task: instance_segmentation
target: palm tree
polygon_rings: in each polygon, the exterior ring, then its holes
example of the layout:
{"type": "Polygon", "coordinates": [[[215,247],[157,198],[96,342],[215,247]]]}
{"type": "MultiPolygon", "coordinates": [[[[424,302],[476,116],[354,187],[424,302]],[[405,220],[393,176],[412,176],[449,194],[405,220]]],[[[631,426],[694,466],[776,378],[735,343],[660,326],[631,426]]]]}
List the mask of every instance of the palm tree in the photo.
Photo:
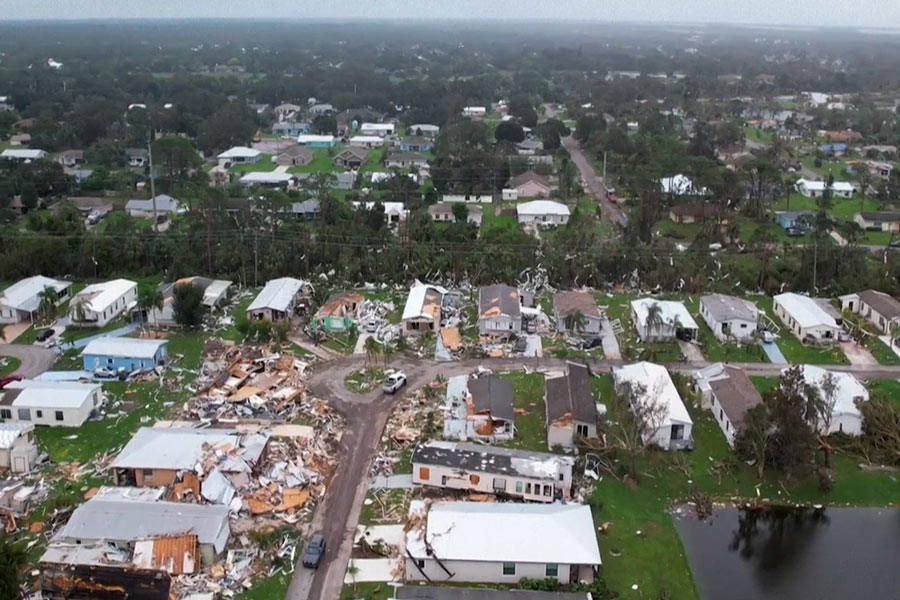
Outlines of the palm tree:
{"type": "Polygon", "coordinates": [[[138,296],[137,304],[142,330],[144,327],[144,313],[153,309],[162,310],[164,302],[162,293],[157,288],[146,288],[141,290],[138,296]]]}
{"type": "Polygon", "coordinates": [[[580,332],[587,324],[587,319],[583,312],[579,310],[576,310],[565,317],[564,323],[566,328],[576,334],[580,332]]]}
{"type": "Polygon", "coordinates": [[[396,349],[389,343],[385,343],[381,350],[383,355],[385,369],[387,369],[389,363],[396,349]]]}
{"type": "Polygon", "coordinates": [[[38,313],[43,316],[53,316],[56,310],[56,306],[59,301],[59,294],[57,290],[50,286],[45,286],[42,291],[38,294],[40,301],[38,308],[38,313]]]}
{"type": "Polygon", "coordinates": [[[660,334],[665,322],[662,315],[662,308],[659,303],[653,302],[648,308],[646,321],[647,337],[651,339],[653,330],[660,334]]]}
{"type": "Polygon", "coordinates": [[[364,343],[364,347],[366,358],[366,366],[368,366],[369,362],[375,358],[380,351],[380,346],[375,338],[370,336],[366,340],[364,343]]]}

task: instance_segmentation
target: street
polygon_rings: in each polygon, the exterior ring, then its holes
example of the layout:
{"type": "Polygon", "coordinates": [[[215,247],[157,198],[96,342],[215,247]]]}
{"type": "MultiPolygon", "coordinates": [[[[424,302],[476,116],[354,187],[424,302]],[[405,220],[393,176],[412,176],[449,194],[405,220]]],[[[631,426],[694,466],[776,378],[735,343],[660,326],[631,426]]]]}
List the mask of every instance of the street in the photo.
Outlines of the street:
{"type": "Polygon", "coordinates": [[[563,145],[569,153],[573,161],[579,170],[583,181],[589,193],[595,197],[605,218],[623,227],[627,224],[628,217],[624,210],[607,199],[603,178],[597,175],[593,166],[584,154],[574,137],[569,136],[561,139],[563,145]]]}
{"type": "Polygon", "coordinates": [[[37,345],[4,344],[0,346],[0,356],[10,356],[19,359],[21,363],[15,374],[20,375],[24,378],[31,379],[50,369],[57,357],[56,352],[52,349],[37,345]]]}

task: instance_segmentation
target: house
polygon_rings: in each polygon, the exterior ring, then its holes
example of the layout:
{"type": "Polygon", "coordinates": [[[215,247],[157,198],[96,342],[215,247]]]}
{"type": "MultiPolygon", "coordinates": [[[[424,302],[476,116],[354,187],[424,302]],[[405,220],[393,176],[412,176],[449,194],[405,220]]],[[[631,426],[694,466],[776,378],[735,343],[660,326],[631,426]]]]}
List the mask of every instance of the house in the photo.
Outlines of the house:
{"type": "Polygon", "coordinates": [[[309,113],[316,116],[325,115],[337,112],[334,106],[326,103],[320,104],[313,104],[309,109],[309,113]]]}
{"type": "Polygon", "coordinates": [[[146,316],[148,322],[155,326],[171,326],[176,325],[174,314],[174,296],[175,288],[181,285],[190,285],[203,291],[203,296],[201,302],[204,307],[211,310],[221,306],[226,302],[232,282],[227,280],[214,280],[209,278],[195,276],[180,279],[174,282],[160,284],[157,289],[162,294],[163,304],[161,309],[155,307],[149,310],[146,316]]]}
{"type": "Polygon", "coordinates": [[[385,166],[390,169],[401,169],[409,167],[415,167],[421,169],[427,169],[429,166],[427,157],[421,154],[413,152],[390,152],[385,161],[385,166]]]}
{"type": "Polygon", "coordinates": [[[80,427],[104,402],[101,385],[75,382],[64,382],[33,380],[22,380],[8,383],[3,389],[0,401],[0,419],[13,422],[23,422],[54,427],[80,427]]]}
{"type": "Polygon", "coordinates": [[[841,143],[832,143],[830,144],[825,144],[820,146],[819,149],[821,152],[837,156],[842,156],[846,152],[848,147],[847,144],[841,143]]]}
{"type": "Polygon", "coordinates": [[[727,442],[733,449],[736,436],[743,427],[747,411],[761,403],[762,397],[745,372],[737,367],[717,363],[696,372],[691,376],[694,389],[700,392],[701,406],[711,411],[714,418],[725,436],[727,442]]]}
{"type": "Polygon", "coordinates": [[[462,111],[463,116],[474,118],[483,118],[486,114],[486,107],[482,106],[465,106],[462,111]]]}
{"type": "Polygon", "coordinates": [[[364,202],[354,201],[350,204],[357,210],[364,209],[371,212],[377,206],[381,206],[384,214],[385,222],[392,227],[407,220],[409,212],[405,207],[404,203],[400,202],[390,202],[370,201],[364,202]]]}
{"type": "Polygon", "coordinates": [[[34,424],[25,422],[0,422],[0,472],[6,471],[8,473],[21,474],[30,472],[37,464],[38,452],[34,436],[34,424]]]}
{"type": "Polygon", "coordinates": [[[281,137],[287,137],[294,138],[308,133],[310,128],[310,123],[305,121],[282,121],[274,124],[271,129],[271,134],[281,137]]]}
{"type": "Polygon", "coordinates": [[[149,163],[149,153],[147,149],[141,148],[129,148],[125,150],[126,159],[129,167],[143,167],[149,163]]]}
{"type": "Polygon", "coordinates": [[[864,212],[856,213],[854,220],[859,226],[865,230],[876,230],[892,232],[896,232],[900,231],[900,212],[879,211],[877,212],[864,212]]]}
{"type": "Polygon", "coordinates": [[[434,146],[434,141],[432,138],[420,136],[404,137],[399,143],[400,150],[404,152],[414,152],[418,153],[431,151],[434,146]]]}
{"type": "Polygon", "coordinates": [[[350,138],[348,142],[350,148],[362,148],[366,149],[381,148],[385,142],[384,138],[377,136],[357,135],[350,138]]]}
{"type": "Polygon", "coordinates": [[[700,314],[712,331],[716,338],[723,342],[734,341],[746,341],[752,338],[752,334],[757,330],[759,311],[755,304],[749,301],[735,297],[716,293],[702,296],[700,300],[700,314]]]}
{"type": "Polygon", "coordinates": [[[839,297],[842,311],[846,310],[862,316],[878,328],[883,335],[890,335],[893,329],[900,326],[900,301],[885,293],[871,289],[853,294],[844,295],[839,297]]]}
{"type": "Polygon", "coordinates": [[[453,587],[440,587],[416,585],[398,587],[394,589],[391,600],[591,600],[591,594],[586,592],[551,592],[516,589],[505,589],[453,587]]]}
{"type": "Polygon", "coordinates": [[[562,291],[554,294],[554,314],[557,331],[564,333],[570,329],[577,334],[599,334],[604,316],[597,304],[593,294],[587,292],[567,291],[562,291]]]}
{"type": "Polygon", "coordinates": [[[646,362],[639,363],[613,368],[613,378],[616,391],[620,394],[626,394],[626,388],[630,388],[628,401],[632,404],[631,410],[643,415],[642,421],[646,424],[641,433],[644,443],[656,445],[664,450],[680,450],[693,448],[692,428],[693,422],[667,370],[662,366],[646,362]]]}
{"type": "Polygon", "coordinates": [[[535,201],[524,202],[516,205],[516,209],[517,219],[519,224],[543,226],[549,227],[568,224],[570,213],[569,208],[564,204],[558,202],[547,200],[533,200],[535,201]]]}
{"type": "Polygon", "coordinates": [[[811,211],[775,211],[775,222],[785,230],[793,228],[807,229],[814,219],[814,213],[811,211]]]}
{"type": "Polygon", "coordinates": [[[869,173],[884,180],[890,179],[894,166],[892,163],[884,161],[866,160],[863,164],[863,168],[867,169],[869,173]]]}
{"type": "Polygon", "coordinates": [[[76,168],[85,164],[85,156],[83,150],[66,150],[58,155],[58,163],[65,168],[76,168]]]}
{"type": "MultiPolygon", "coordinates": [[[[834,371],[830,371],[816,365],[801,365],[801,373],[805,384],[812,387],[825,402],[832,406],[830,422],[826,423],[824,419],[819,423],[819,432],[826,435],[838,433],[854,436],[860,436],[863,431],[863,417],[857,403],[868,401],[869,393],[865,386],[851,373],[834,371]]],[[[786,373],[788,368],[781,372],[786,373]]]]}
{"type": "Polygon", "coordinates": [[[263,320],[274,321],[289,320],[297,313],[306,307],[313,291],[309,282],[289,277],[285,277],[268,281],[263,289],[246,309],[247,318],[251,320],[263,320]]]}
{"type": "Polygon", "coordinates": [[[88,285],[73,297],[70,303],[69,315],[73,325],[83,327],[102,327],[126,311],[134,307],[137,301],[137,283],[126,279],[116,279],[106,282],[88,285]]]}
{"type": "Polygon", "coordinates": [[[274,107],[273,112],[280,121],[288,121],[291,116],[301,111],[303,107],[293,103],[285,102],[274,107]]]}
{"type": "Polygon", "coordinates": [[[652,298],[642,298],[631,302],[631,317],[640,338],[644,343],[651,342],[670,341],[676,339],[690,341],[697,338],[699,327],[683,303],[678,301],[657,300],[652,298]],[[655,313],[657,319],[650,313],[655,313]]]}
{"type": "Polygon", "coordinates": [[[334,177],[333,189],[344,190],[349,190],[353,189],[357,179],[357,175],[356,171],[344,171],[346,172],[337,173],[334,177]]]}
{"type": "Polygon", "coordinates": [[[27,321],[33,322],[36,315],[40,309],[42,295],[47,288],[53,289],[57,296],[56,307],[68,300],[71,286],[71,282],[53,279],[39,275],[35,275],[21,280],[3,290],[0,296],[0,323],[6,324],[27,321]]]}
{"type": "MultiPolygon", "coordinates": [[[[82,546],[101,544],[115,548],[127,548],[143,540],[169,539],[189,533],[196,538],[199,560],[205,565],[212,565],[224,551],[230,532],[228,507],[158,501],[158,494],[148,494],[146,490],[137,490],[130,488],[102,488],[94,496],[76,508],[66,523],[53,537],[54,544],[72,544],[82,546]]],[[[41,562],[48,562],[46,553],[41,562]]]]}
{"type": "Polygon", "coordinates": [[[532,139],[526,139],[516,144],[516,150],[518,155],[523,156],[533,156],[543,151],[543,144],[541,141],[532,139]]]}
{"type": "Polygon", "coordinates": [[[19,134],[15,134],[10,136],[9,141],[9,145],[14,148],[26,146],[30,145],[32,138],[31,134],[27,133],[21,133],[19,134]]]}
{"type": "Polygon", "coordinates": [[[145,339],[122,337],[102,337],[90,341],[81,352],[84,368],[87,372],[102,368],[112,371],[123,369],[128,373],[154,368],[165,363],[168,357],[168,342],[164,339],[145,339]]]}
{"type": "Polygon", "coordinates": [[[311,199],[300,202],[295,202],[291,204],[291,214],[302,220],[310,221],[318,219],[320,214],[320,204],[318,200],[311,199]]]}
{"type": "MultiPolygon", "coordinates": [[[[428,212],[433,221],[446,223],[451,222],[455,222],[456,218],[453,212],[453,203],[444,202],[440,202],[428,207],[428,212]]],[[[480,227],[483,219],[483,209],[479,206],[467,206],[467,214],[466,221],[480,227]]]]}
{"type": "Polygon", "coordinates": [[[384,114],[365,107],[357,107],[343,110],[335,116],[339,130],[346,132],[355,131],[359,131],[363,123],[376,123],[382,120],[384,114]]]}
{"type": "Polygon", "coordinates": [[[559,498],[570,499],[575,458],[556,454],[504,448],[465,442],[427,441],[416,446],[412,456],[413,483],[418,485],[485,494],[493,494],[540,502],[552,502],[559,498]]]}
{"type": "Polygon", "coordinates": [[[440,127],[435,125],[427,124],[413,124],[408,129],[408,131],[416,136],[421,136],[431,138],[436,138],[440,131],[440,127]]]}
{"type": "Polygon", "coordinates": [[[478,440],[489,443],[512,440],[515,434],[514,422],[515,418],[513,389],[510,381],[493,375],[485,375],[474,379],[464,375],[450,378],[445,397],[445,405],[444,438],[461,441],[478,440]]]}
{"type": "Polygon", "coordinates": [[[86,217],[91,213],[98,213],[104,215],[112,211],[114,207],[113,201],[105,197],[69,196],[64,200],[50,207],[51,211],[56,212],[62,209],[67,203],[72,205],[86,217]]]}
{"type": "Polygon", "coordinates": [[[548,198],[551,192],[551,188],[547,179],[539,175],[533,171],[527,171],[511,179],[509,188],[517,190],[518,198],[548,198]]]}
{"type": "Polygon", "coordinates": [[[285,190],[294,186],[296,181],[296,176],[290,173],[282,171],[253,171],[243,174],[238,181],[242,185],[246,187],[263,187],[271,189],[280,189],[285,190]]]}
{"type": "Polygon", "coordinates": [[[331,135],[302,134],[297,136],[297,143],[310,148],[333,148],[337,143],[337,139],[331,135]]]}
{"type": "Polygon", "coordinates": [[[231,179],[228,170],[215,164],[208,172],[209,186],[216,188],[223,188],[229,186],[231,179]]]}
{"type": "Polygon", "coordinates": [[[20,149],[8,148],[0,152],[0,160],[2,158],[24,162],[30,162],[44,158],[48,155],[44,150],[36,149],[20,149]]]}
{"type": "Polygon", "coordinates": [[[382,138],[388,136],[394,135],[395,131],[395,125],[392,123],[375,123],[365,122],[360,125],[359,131],[364,136],[377,136],[382,138]]]}
{"type": "Polygon", "coordinates": [[[259,162],[264,154],[260,151],[252,148],[241,146],[236,146],[218,155],[217,158],[219,166],[226,169],[238,164],[255,164],[259,162]]]}
{"type": "Polygon", "coordinates": [[[488,286],[484,286],[479,289],[479,307],[478,328],[480,335],[501,335],[520,334],[522,327],[522,306],[533,306],[533,294],[520,292],[516,287],[498,284],[488,286]]]}
{"type": "Polygon", "coordinates": [[[825,131],[823,137],[833,143],[841,143],[845,145],[851,143],[860,141],[864,138],[860,132],[849,130],[825,131]]]}
{"type": "Polygon", "coordinates": [[[509,201],[513,202],[518,200],[518,190],[511,188],[504,188],[501,192],[501,199],[504,201],[509,201]]]}
{"type": "Polygon", "coordinates": [[[13,103],[11,97],[4,95],[0,97],[0,112],[10,112],[16,109],[15,108],[13,103]]]}
{"type": "Polygon", "coordinates": [[[366,162],[368,151],[361,147],[348,147],[334,157],[333,164],[336,166],[348,169],[357,170],[366,162]]]}
{"type": "MultiPolygon", "coordinates": [[[[826,187],[826,182],[809,180],[801,178],[796,183],[796,190],[806,197],[813,198],[823,197],[826,187]]],[[[834,181],[831,189],[833,198],[851,198],[856,190],[850,182],[834,181]]]]}
{"type": "Polygon", "coordinates": [[[345,292],[332,295],[316,312],[311,322],[314,326],[329,332],[341,332],[346,331],[357,321],[359,310],[366,299],[361,294],[354,292],[345,292]]]}
{"type": "MultiPolygon", "coordinates": [[[[669,218],[672,222],[686,224],[699,223],[711,219],[716,219],[719,215],[719,208],[712,204],[678,204],[670,208],[669,214],[669,218]]],[[[727,224],[728,218],[723,216],[719,222],[722,224],[727,224]]]]}
{"type": "Polygon", "coordinates": [[[587,365],[567,361],[565,375],[546,378],[544,401],[545,403],[548,447],[574,448],[579,439],[597,438],[597,411],[591,387],[590,374],[587,365]]]}
{"type": "Polygon", "coordinates": [[[421,283],[417,281],[411,288],[405,304],[401,319],[403,331],[407,334],[416,334],[430,331],[437,332],[440,326],[441,319],[443,298],[447,294],[447,290],[443,287],[421,283]]]}
{"type": "Polygon", "coordinates": [[[686,196],[709,195],[708,188],[695,186],[694,182],[688,177],[682,174],[677,174],[663,178],[659,180],[661,190],[664,194],[676,196],[686,196]]]}
{"type": "Polygon", "coordinates": [[[445,203],[452,203],[463,202],[471,204],[489,204],[493,202],[493,196],[489,194],[477,195],[479,194],[443,194],[441,197],[441,201],[445,203]]]}
{"type": "Polygon", "coordinates": [[[196,535],[186,534],[181,536],[168,536],[154,540],[141,540],[123,548],[118,548],[101,541],[82,544],[50,542],[36,566],[40,574],[38,595],[48,600],[63,600],[67,598],[131,598],[135,600],[167,600],[171,598],[172,576],[194,573],[200,561],[197,551],[196,535]]]}
{"type": "Polygon", "coordinates": [[[126,203],[125,210],[130,216],[138,218],[149,218],[154,219],[161,215],[174,215],[186,213],[186,208],[177,200],[166,194],[159,194],[153,199],[131,199],[126,203]]]}
{"type": "Polygon", "coordinates": [[[305,166],[310,164],[315,158],[315,154],[311,149],[298,145],[290,146],[279,153],[276,158],[276,164],[280,166],[305,166]]]}
{"type": "Polygon", "coordinates": [[[565,584],[580,581],[592,582],[602,562],[590,507],[581,504],[541,503],[433,502],[411,501],[405,544],[405,581],[493,583],[514,584],[523,578],[540,579],[551,578],[565,584]]]}
{"type": "Polygon", "coordinates": [[[116,485],[131,485],[139,488],[167,487],[173,489],[175,497],[185,497],[193,501],[205,500],[214,504],[229,504],[237,493],[231,479],[236,473],[249,473],[257,469],[266,452],[269,438],[268,434],[252,433],[241,434],[231,429],[171,427],[141,427],[110,464],[116,485]],[[192,495],[184,494],[191,489],[192,495]]]}
{"type": "Polygon", "coordinates": [[[773,309],[776,315],[781,319],[794,335],[802,341],[807,340],[836,342],[843,330],[841,317],[839,312],[831,306],[827,299],[817,299],[795,293],[790,292],[773,296],[773,309]]]}

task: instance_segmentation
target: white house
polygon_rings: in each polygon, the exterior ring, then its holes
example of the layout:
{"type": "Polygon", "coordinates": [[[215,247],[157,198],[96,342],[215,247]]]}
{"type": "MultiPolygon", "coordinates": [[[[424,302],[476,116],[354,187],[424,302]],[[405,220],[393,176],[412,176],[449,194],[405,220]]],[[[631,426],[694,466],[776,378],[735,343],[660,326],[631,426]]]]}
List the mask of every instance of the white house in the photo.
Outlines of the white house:
{"type": "Polygon", "coordinates": [[[869,400],[869,392],[861,382],[851,373],[832,371],[813,365],[803,365],[801,369],[805,383],[816,389],[821,397],[827,401],[833,402],[832,416],[826,432],[824,422],[819,424],[819,428],[822,433],[829,434],[841,432],[848,435],[857,436],[862,435],[863,419],[862,415],[857,405],[857,401],[863,402],[869,400]],[[830,378],[834,386],[833,398],[828,398],[823,385],[830,378]]]}
{"type": "Polygon", "coordinates": [[[693,388],[701,393],[701,407],[710,410],[730,446],[734,446],[735,437],[743,427],[747,411],[751,409],[762,402],[761,395],[744,371],[733,366],[717,363],[698,371],[692,377],[693,388]]]}
{"type": "Polygon", "coordinates": [[[0,158],[29,162],[46,158],[47,152],[39,149],[22,149],[8,148],[0,152],[0,158]]]}
{"type": "Polygon", "coordinates": [[[732,340],[743,341],[748,340],[757,329],[759,314],[758,308],[752,302],[736,297],[716,293],[702,296],[700,300],[700,314],[712,331],[716,338],[723,342],[732,340]]]}
{"type": "Polygon", "coordinates": [[[382,147],[385,141],[384,138],[377,135],[359,135],[349,138],[349,146],[369,149],[382,147]]]}
{"type": "Polygon", "coordinates": [[[412,134],[432,138],[437,137],[440,131],[440,127],[432,124],[414,124],[409,127],[408,131],[412,134]]]}
{"type": "Polygon", "coordinates": [[[689,341],[697,337],[699,327],[683,303],[679,301],[669,301],[650,298],[642,298],[631,302],[631,309],[632,319],[641,340],[645,342],[654,342],[680,339],[689,341]],[[652,324],[650,316],[653,307],[658,307],[660,321],[652,324]]]}
{"type": "MultiPolygon", "coordinates": [[[[394,225],[404,221],[407,219],[409,212],[405,207],[404,202],[393,202],[389,201],[380,203],[383,208],[386,221],[388,225],[394,225]]],[[[368,201],[364,202],[354,201],[350,204],[356,209],[364,208],[371,211],[379,202],[368,201]]]]}
{"type": "Polygon", "coordinates": [[[104,401],[101,384],[31,380],[23,380],[9,383],[5,386],[0,404],[0,419],[15,422],[26,422],[41,425],[64,427],[80,427],[104,401]]]}
{"type": "Polygon", "coordinates": [[[311,293],[311,287],[308,282],[288,277],[268,281],[266,285],[247,308],[246,313],[249,320],[260,320],[279,321],[291,318],[298,308],[304,305],[304,298],[308,298],[311,293]]]}
{"type": "Polygon", "coordinates": [[[504,188],[501,192],[501,199],[504,201],[517,201],[519,196],[517,189],[513,188],[504,188]]]}
{"type": "Polygon", "coordinates": [[[23,321],[33,321],[41,303],[41,293],[48,287],[54,289],[58,296],[57,306],[68,300],[71,286],[71,282],[53,279],[39,275],[36,275],[19,281],[5,289],[0,296],[0,323],[15,323],[23,321]]]}
{"type": "Polygon", "coordinates": [[[482,286],[479,290],[479,305],[478,330],[481,335],[497,335],[506,336],[520,333],[522,324],[522,306],[525,305],[526,298],[517,287],[500,284],[482,286]]]}
{"type": "Polygon", "coordinates": [[[74,296],[70,304],[69,315],[74,325],[84,327],[102,327],[118,316],[136,305],[137,299],[137,283],[126,279],[116,279],[110,281],[89,285],[74,296]]]}
{"type": "Polygon", "coordinates": [[[493,196],[488,194],[487,195],[467,194],[464,195],[460,194],[457,195],[453,194],[444,194],[441,198],[441,202],[450,203],[462,202],[469,203],[476,203],[489,204],[493,202],[493,196]]]}
{"type": "Polygon", "coordinates": [[[125,208],[126,212],[132,217],[155,218],[160,215],[171,215],[182,214],[186,212],[186,208],[177,200],[166,194],[158,194],[155,199],[155,209],[153,199],[132,199],[127,202],[125,208]]]}
{"type": "Polygon", "coordinates": [[[601,563],[601,559],[590,507],[579,504],[541,504],[462,502],[436,502],[432,504],[417,500],[410,503],[410,518],[406,534],[405,576],[407,581],[500,583],[511,585],[526,577],[536,579],[551,578],[565,584],[578,581],[592,582],[601,563]]]}
{"type": "Polygon", "coordinates": [[[885,293],[874,290],[866,290],[858,293],[844,295],[839,298],[842,310],[848,310],[864,317],[879,329],[883,334],[888,335],[896,327],[900,326],[900,301],[885,293]]]}
{"type": "Polygon", "coordinates": [[[287,189],[295,183],[296,176],[290,173],[277,171],[266,172],[258,171],[246,173],[238,180],[240,184],[247,187],[259,186],[263,187],[287,189]]]}
{"type": "Polygon", "coordinates": [[[33,423],[17,422],[0,422],[0,472],[6,471],[16,474],[30,472],[37,463],[38,451],[34,436],[34,427],[33,423]]]}
{"type": "Polygon", "coordinates": [[[237,146],[230,149],[222,153],[217,156],[218,165],[224,169],[236,164],[253,164],[258,163],[262,156],[262,152],[258,150],[249,147],[237,146]]]}
{"type": "Polygon", "coordinates": [[[837,341],[842,330],[842,320],[837,310],[830,306],[829,302],[824,299],[816,299],[790,292],[773,296],[773,311],[799,340],[810,339],[817,341],[837,341]]]}
{"type": "Polygon", "coordinates": [[[678,196],[693,195],[709,195],[708,188],[695,186],[693,181],[688,177],[682,174],[676,174],[669,177],[665,177],[659,180],[661,190],[665,194],[669,194],[678,196]]]}
{"type": "MultiPolygon", "coordinates": [[[[796,190],[806,197],[813,198],[817,198],[822,196],[826,188],[826,182],[810,180],[801,178],[796,184],[796,190]]],[[[832,194],[834,198],[849,198],[853,196],[855,189],[851,183],[842,181],[834,181],[832,187],[832,194]]]]}
{"type": "Polygon", "coordinates": [[[647,426],[642,433],[644,444],[654,444],[665,450],[678,450],[693,447],[692,428],[693,422],[667,370],[662,366],[646,362],[641,362],[612,369],[615,388],[620,394],[627,384],[632,387],[631,410],[637,410],[646,415],[647,426]]]}
{"type": "Polygon", "coordinates": [[[386,136],[393,135],[395,132],[395,125],[391,123],[371,123],[365,122],[360,125],[360,133],[364,136],[377,136],[382,138],[386,136]]]}
{"type": "Polygon", "coordinates": [[[552,226],[563,225],[567,224],[569,220],[570,214],[569,208],[564,204],[558,202],[547,200],[537,200],[518,204],[516,207],[518,222],[521,224],[532,224],[552,226]]]}
{"type": "Polygon", "coordinates": [[[891,232],[896,232],[900,231],[900,212],[890,211],[878,211],[874,212],[862,212],[854,214],[854,222],[858,224],[863,230],[877,230],[891,232]]]}
{"type": "Polygon", "coordinates": [[[482,106],[465,106],[462,112],[463,116],[476,118],[480,118],[486,116],[486,107],[482,106]]]}
{"type": "Polygon", "coordinates": [[[405,304],[401,319],[404,333],[411,334],[422,333],[430,331],[436,332],[440,326],[443,298],[447,292],[445,288],[435,285],[423,284],[417,281],[411,288],[405,304]]]}

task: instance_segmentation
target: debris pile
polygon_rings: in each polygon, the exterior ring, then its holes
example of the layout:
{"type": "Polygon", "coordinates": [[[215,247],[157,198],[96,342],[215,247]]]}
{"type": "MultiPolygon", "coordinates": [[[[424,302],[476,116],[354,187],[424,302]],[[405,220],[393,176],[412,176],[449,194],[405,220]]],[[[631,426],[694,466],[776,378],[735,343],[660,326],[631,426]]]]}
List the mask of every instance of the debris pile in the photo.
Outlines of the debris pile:
{"type": "Polygon", "coordinates": [[[401,462],[405,456],[409,456],[417,443],[421,440],[431,438],[438,434],[442,426],[443,419],[441,407],[446,390],[446,382],[436,381],[412,393],[406,394],[395,404],[384,430],[381,447],[373,462],[371,475],[391,475],[396,464],[401,462]]]}

